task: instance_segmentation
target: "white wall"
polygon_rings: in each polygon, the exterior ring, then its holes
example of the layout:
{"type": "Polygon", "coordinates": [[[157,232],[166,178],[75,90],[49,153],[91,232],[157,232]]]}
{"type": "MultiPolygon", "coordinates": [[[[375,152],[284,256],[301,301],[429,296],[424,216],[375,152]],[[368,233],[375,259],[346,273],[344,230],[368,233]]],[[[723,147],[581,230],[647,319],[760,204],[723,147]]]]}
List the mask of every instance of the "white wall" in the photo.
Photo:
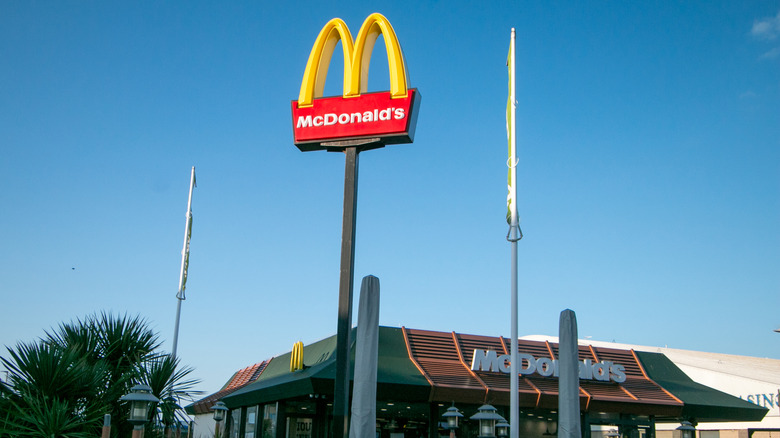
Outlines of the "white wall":
{"type": "Polygon", "coordinates": [[[211,413],[207,414],[199,414],[194,416],[193,431],[193,438],[213,438],[214,436],[215,426],[216,422],[215,422],[211,413]]]}

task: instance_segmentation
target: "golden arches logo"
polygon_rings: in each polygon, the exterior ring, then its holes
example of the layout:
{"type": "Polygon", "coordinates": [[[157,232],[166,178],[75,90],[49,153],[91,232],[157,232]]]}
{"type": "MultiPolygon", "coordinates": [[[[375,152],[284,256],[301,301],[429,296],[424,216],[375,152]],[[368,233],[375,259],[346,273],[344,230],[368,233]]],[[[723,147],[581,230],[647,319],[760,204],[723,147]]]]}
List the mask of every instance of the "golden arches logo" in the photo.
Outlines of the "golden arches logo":
{"type": "Polygon", "coordinates": [[[291,355],[290,366],[290,372],[304,369],[304,348],[303,343],[299,341],[294,344],[291,355]]]}
{"type": "Polygon", "coordinates": [[[378,13],[373,13],[366,18],[359,31],[356,40],[354,40],[345,22],[339,18],[332,19],[321,30],[310,53],[302,81],[298,102],[298,108],[312,107],[313,100],[322,96],[329,66],[336,44],[341,40],[344,60],[343,98],[356,97],[366,92],[369,66],[373,48],[379,35],[383,35],[388,59],[391,99],[407,97],[409,85],[406,67],[402,51],[393,27],[385,17],[378,13]]]}

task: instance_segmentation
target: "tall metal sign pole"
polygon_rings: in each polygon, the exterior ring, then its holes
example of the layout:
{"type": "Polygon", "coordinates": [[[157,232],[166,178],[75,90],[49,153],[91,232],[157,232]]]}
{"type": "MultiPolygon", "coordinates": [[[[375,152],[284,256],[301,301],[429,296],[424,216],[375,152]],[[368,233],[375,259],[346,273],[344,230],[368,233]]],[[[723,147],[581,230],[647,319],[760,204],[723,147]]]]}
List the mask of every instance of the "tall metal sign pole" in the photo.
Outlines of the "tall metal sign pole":
{"type": "Polygon", "coordinates": [[[357,199],[358,161],[359,152],[355,146],[346,148],[344,198],[340,270],[337,333],[336,370],[333,412],[333,437],[343,437],[348,436],[348,416],[350,378],[349,373],[351,341],[350,337],[352,317],[352,302],[354,283],[354,263],[357,199]]]}
{"type": "Polygon", "coordinates": [[[408,78],[401,48],[391,24],[383,15],[374,13],[364,21],[354,41],[344,21],[335,17],[322,28],[311,50],[302,82],[299,98],[291,102],[294,142],[301,151],[323,150],[344,152],[346,157],[337,333],[336,360],[333,412],[333,438],[348,438],[350,370],[352,302],[354,279],[355,239],[357,196],[358,156],[360,152],[390,144],[409,143],[413,141],[418,109],[421,97],[417,90],[408,87],[408,78]],[[370,57],[375,43],[380,34],[384,38],[390,76],[390,91],[366,93],[366,86],[370,57]],[[328,67],[335,48],[340,41],[344,56],[344,81],[343,96],[322,97],[328,67]]]}
{"type": "Polygon", "coordinates": [[[182,258],[178,291],[177,296],[177,306],[174,331],[171,354],[172,358],[176,358],[177,352],[178,336],[182,301],[186,299],[185,295],[189,258],[189,250],[191,234],[192,220],[192,210],[191,210],[193,190],[196,185],[195,172],[195,166],[192,167],[187,209],[184,242],[182,252],[182,258]]]}
{"type": "Polygon", "coordinates": [[[515,29],[511,28],[511,34],[509,55],[507,61],[509,73],[509,96],[507,106],[507,123],[509,158],[507,163],[509,167],[508,190],[508,207],[507,218],[510,227],[507,239],[511,244],[511,348],[510,371],[510,438],[519,438],[519,388],[518,331],[518,273],[517,269],[518,257],[517,242],[523,237],[519,225],[517,202],[517,176],[516,129],[515,60],[515,29]]]}
{"type": "MultiPolygon", "coordinates": [[[[354,286],[354,270],[358,180],[358,169],[359,153],[364,150],[383,146],[374,139],[369,139],[365,141],[357,141],[355,145],[344,147],[345,158],[345,174],[341,253],[339,288],[336,359],[336,369],[333,414],[334,437],[348,437],[350,375],[352,306],[354,286]]],[[[353,142],[325,143],[330,146],[348,144],[353,142]]]]}

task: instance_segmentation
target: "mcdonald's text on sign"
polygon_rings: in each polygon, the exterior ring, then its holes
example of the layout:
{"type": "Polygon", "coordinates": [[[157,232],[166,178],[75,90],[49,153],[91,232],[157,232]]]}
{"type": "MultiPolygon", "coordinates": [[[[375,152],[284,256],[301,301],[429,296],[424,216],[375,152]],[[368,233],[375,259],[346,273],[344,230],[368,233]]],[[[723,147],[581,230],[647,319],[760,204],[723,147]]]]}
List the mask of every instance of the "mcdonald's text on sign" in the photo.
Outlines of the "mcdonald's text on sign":
{"type": "Polygon", "coordinates": [[[407,98],[391,99],[389,93],[376,93],[364,94],[357,98],[345,99],[339,96],[314,100],[313,105],[307,108],[297,108],[297,101],[293,103],[293,110],[295,126],[295,138],[296,144],[338,139],[382,137],[388,143],[408,143],[412,141],[414,130],[414,124],[409,125],[413,117],[410,117],[416,90],[411,89],[407,98]]]}
{"type": "Polygon", "coordinates": [[[411,143],[414,137],[417,115],[421,97],[417,90],[408,86],[408,76],[402,52],[393,28],[384,16],[376,13],[370,15],[362,25],[355,41],[344,21],[337,18],[330,20],[320,32],[310,54],[304,75],[298,100],[291,101],[294,142],[302,151],[325,149],[338,149],[337,142],[367,142],[385,144],[411,143]],[[381,34],[384,38],[390,73],[390,91],[366,93],[366,87],[370,58],[375,42],[381,34]],[[344,60],[344,96],[322,97],[325,80],[332,55],[338,41],[342,44],[344,60]]]}

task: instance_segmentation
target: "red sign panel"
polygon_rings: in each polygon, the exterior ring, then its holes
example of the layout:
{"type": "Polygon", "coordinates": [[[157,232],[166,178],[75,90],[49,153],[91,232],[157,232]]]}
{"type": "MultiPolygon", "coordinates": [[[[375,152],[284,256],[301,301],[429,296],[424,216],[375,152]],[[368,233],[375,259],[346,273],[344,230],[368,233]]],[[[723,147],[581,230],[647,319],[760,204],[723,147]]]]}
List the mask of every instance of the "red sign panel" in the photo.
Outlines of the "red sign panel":
{"type": "Polygon", "coordinates": [[[334,148],[339,146],[322,144],[349,140],[374,139],[379,143],[386,144],[411,143],[413,140],[419,104],[421,98],[416,89],[409,89],[405,98],[391,98],[390,92],[366,93],[355,97],[345,98],[341,96],[314,99],[311,106],[300,108],[297,100],[291,102],[293,123],[294,143],[303,151],[334,148]]]}

